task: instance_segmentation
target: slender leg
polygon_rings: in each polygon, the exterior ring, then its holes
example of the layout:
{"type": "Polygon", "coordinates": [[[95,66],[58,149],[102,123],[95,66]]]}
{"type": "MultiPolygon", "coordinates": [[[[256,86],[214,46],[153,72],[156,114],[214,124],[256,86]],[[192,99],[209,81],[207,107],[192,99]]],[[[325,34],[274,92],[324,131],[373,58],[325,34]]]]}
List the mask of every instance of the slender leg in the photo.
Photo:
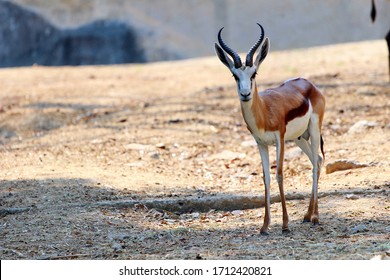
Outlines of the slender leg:
{"type": "Polygon", "coordinates": [[[320,137],[319,121],[317,115],[312,115],[309,126],[310,136],[310,146],[312,155],[313,172],[313,176],[312,191],[310,203],[308,211],[304,218],[304,221],[311,221],[315,225],[319,223],[318,202],[318,183],[319,179],[322,160],[318,153],[320,145],[320,141],[321,135],[320,137]]]}
{"type": "MultiPolygon", "coordinates": [[[[307,140],[302,138],[298,139],[296,139],[294,140],[298,147],[300,147],[303,152],[307,155],[311,163],[314,164],[313,161],[313,157],[312,153],[311,146],[307,140]]],[[[322,158],[318,153],[318,159],[317,164],[319,167],[319,169],[322,165],[322,158]]]]}
{"type": "Polygon", "coordinates": [[[288,227],[288,216],[284,192],[283,179],[283,172],[284,150],[284,145],[285,145],[283,136],[279,136],[277,140],[276,148],[277,156],[277,172],[276,176],[279,187],[281,201],[282,205],[283,217],[283,222],[282,231],[284,232],[288,232],[290,231],[288,227]]]}
{"type": "Polygon", "coordinates": [[[295,139],[294,141],[297,145],[308,157],[311,163],[313,164],[313,158],[310,145],[309,144],[307,140],[303,138],[299,138],[301,139],[295,139]]]}
{"type": "Polygon", "coordinates": [[[263,225],[261,229],[261,234],[267,235],[268,233],[268,227],[270,223],[270,178],[269,155],[268,146],[258,143],[258,146],[262,162],[263,173],[263,177],[265,190],[265,212],[264,221],[263,225]]]}
{"type": "MultiPolygon", "coordinates": [[[[299,139],[295,139],[295,142],[302,150],[308,157],[312,164],[314,170],[314,164],[312,151],[308,141],[305,139],[301,138],[299,139]]],[[[311,222],[311,219],[313,211],[313,191],[312,194],[310,201],[309,208],[306,214],[305,214],[303,222],[311,222]]]]}

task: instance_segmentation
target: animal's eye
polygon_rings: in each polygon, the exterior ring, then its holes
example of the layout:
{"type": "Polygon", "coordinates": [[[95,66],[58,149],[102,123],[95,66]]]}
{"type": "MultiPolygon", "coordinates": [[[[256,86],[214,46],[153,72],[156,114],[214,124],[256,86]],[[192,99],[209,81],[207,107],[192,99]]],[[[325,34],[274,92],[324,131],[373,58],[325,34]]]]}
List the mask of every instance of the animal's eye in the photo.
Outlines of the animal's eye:
{"type": "Polygon", "coordinates": [[[234,74],[233,75],[234,78],[237,82],[239,80],[238,76],[234,74]]]}
{"type": "Polygon", "coordinates": [[[256,77],[257,73],[256,71],[254,74],[253,72],[253,76],[252,74],[251,79],[254,79],[256,77]]]}

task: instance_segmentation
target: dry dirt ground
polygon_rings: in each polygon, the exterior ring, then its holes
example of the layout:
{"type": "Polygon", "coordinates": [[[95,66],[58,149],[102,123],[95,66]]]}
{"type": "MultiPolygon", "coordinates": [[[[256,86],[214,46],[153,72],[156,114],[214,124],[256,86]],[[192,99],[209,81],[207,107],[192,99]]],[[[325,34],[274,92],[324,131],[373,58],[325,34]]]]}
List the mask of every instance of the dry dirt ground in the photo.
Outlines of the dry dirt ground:
{"type": "MultiPolygon", "coordinates": [[[[141,65],[48,68],[40,66],[0,70],[0,259],[355,259],[388,258],[390,251],[390,85],[388,81],[386,46],[384,40],[280,52],[270,52],[257,77],[260,88],[274,86],[291,77],[302,76],[314,81],[327,97],[327,108],[323,128],[326,158],[320,180],[320,226],[300,223],[308,206],[311,184],[311,164],[290,142],[287,146],[285,165],[285,191],[289,195],[288,208],[292,232],[286,235],[281,232],[281,204],[275,202],[271,207],[272,219],[269,236],[259,235],[264,213],[263,207],[254,208],[239,202],[242,196],[255,196],[260,201],[263,190],[260,158],[242,118],[233,78],[216,57],[192,60],[141,65]],[[354,161],[367,166],[325,174],[325,167],[339,160],[354,161]],[[169,202],[168,206],[181,206],[179,210],[154,206],[150,201],[169,202]],[[206,198],[215,199],[205,208],[192,203],[206,198]]],[[[273,175],[271,193],[277,197],[278,188],[273,175]]],[[[275,150],[271,149],[270,159],[275,159],[275,150]]],[[[271,172],[275,172],[274,162],[271,172]]]]}

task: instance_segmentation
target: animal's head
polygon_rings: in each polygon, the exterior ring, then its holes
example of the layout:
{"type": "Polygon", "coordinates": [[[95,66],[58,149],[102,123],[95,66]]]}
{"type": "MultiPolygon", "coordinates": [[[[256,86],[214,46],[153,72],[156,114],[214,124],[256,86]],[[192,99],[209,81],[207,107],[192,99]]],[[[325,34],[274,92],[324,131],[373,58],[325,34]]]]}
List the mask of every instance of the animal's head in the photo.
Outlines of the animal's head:
{"type": "Polygon", "coordinates": [[[223,27],[220,30],[218,34],[218,39],[219,45],[215,42],[215,50],[220,60],[231,72],[236,81],[238,94],[241,101],[246,102],[251,100],[255,85],[255,76],[260,65],[267,55],[269,48],[269,39],[264,37],[264,30],[262,26],[257,23],[261,30],[261,34],[259,39],[253,47],[248,51],[244,66],[242,63],[239,55],[223,42],[221,34],[223,27]],[[255,60],[253,58],[255,53],[257,53],[255,60]]]}

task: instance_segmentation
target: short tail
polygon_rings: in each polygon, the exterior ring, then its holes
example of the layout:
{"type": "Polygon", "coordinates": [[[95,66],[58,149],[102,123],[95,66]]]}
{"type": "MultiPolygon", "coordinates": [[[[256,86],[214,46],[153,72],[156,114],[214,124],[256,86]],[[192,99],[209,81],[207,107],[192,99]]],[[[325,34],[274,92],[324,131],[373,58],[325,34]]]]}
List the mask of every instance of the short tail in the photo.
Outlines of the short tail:
{"type": "Polygon", "coordinates": [[[322,135],[320,135],[320,144],[321,152],[323,156],[323,162],[325,162],[325,158],[324,147],[324,141],[322,135]]]}

